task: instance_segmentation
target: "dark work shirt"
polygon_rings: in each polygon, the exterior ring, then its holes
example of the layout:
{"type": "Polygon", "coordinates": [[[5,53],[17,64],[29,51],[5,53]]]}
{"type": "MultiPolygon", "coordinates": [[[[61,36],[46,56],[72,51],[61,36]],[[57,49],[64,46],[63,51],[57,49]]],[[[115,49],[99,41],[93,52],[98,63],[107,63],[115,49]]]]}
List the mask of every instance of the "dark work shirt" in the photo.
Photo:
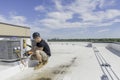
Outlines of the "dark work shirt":
{"type": "Polygon", "coordinates": [[[39,47],[43,47],[43,51],[49,56],[51,56],[51,52],[49,46],[46,41],[42,39],[40,42],[36,43],[36,46],[39,47]]]}

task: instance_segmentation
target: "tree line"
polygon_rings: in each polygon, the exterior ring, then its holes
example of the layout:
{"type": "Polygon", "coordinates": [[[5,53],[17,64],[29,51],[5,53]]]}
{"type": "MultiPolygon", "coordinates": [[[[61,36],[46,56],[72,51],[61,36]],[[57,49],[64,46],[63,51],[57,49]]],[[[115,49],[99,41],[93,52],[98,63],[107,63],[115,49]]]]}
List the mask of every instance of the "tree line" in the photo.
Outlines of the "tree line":
{"type": "Polygon", "coordinates": [[[94,39],[62,39],[54,38],[52,39],[48,39],[49,42],[100,42],[107,43],[116,42],[120,42],[120,38],[108,38],[94,39]]]}

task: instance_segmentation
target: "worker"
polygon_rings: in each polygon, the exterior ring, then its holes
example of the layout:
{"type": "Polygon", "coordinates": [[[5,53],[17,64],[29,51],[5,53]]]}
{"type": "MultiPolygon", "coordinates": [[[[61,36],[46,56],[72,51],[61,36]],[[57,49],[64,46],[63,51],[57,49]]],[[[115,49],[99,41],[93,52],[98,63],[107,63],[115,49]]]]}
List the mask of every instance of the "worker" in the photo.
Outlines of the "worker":
{"type": "Polygon", "coordinates": [[[41,38],[39,33],[38,32],[34,32],[32,36],[36,43],[36,44],[30,51],[31,54],[32,52],[31,57],[31,59],[34,60],[38,60],[39,62],[34,68],[35,70],[40,68],[47,63],[50,56],[51,56],[51,52],[49,46],[45,40],[41,38]]]}

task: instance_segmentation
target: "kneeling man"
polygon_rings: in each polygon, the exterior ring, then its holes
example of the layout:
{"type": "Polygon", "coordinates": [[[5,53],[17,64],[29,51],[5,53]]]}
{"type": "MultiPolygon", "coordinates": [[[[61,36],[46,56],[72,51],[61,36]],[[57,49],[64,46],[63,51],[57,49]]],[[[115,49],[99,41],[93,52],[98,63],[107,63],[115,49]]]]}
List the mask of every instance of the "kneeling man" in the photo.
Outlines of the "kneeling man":
{"type": "Polygon", "coordinates": [[[38,32],[34,32],[33,35],[32,34],[34,41],[35,39],[36,45],[37,46],[33,46],[35,47],[29,51],[33,53],[32,54],[31,59],[34,60],[38,60],[39,62],[34,68],[35,70],[40,68],[47,63],[48,59],[51,55],[50,49],[48,44],[46,43],[48,42],[44,42],[46,41],[41,38],[39,33],[38,32]]]}

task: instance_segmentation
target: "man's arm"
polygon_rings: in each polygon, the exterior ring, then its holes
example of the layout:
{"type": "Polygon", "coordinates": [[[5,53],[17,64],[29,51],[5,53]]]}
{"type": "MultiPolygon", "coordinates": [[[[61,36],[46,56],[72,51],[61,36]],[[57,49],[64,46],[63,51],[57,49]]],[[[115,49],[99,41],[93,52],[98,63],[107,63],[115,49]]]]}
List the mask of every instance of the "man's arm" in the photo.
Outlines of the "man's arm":
{"type": "Polygon", "coordinates": [[[27,50],[27,54],[33,54],[35,50],[36,46],[35,46],[33,47],[32,48],[32,49],[28,51],[27,50]]]}

